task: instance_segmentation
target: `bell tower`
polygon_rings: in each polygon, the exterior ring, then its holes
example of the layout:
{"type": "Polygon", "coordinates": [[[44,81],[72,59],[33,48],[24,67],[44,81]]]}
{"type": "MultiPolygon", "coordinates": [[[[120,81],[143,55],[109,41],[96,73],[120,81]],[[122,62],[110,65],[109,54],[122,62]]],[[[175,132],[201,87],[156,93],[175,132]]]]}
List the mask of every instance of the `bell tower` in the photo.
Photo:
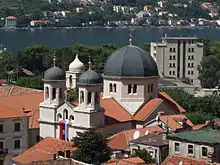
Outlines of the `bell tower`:
{"type": "Polygon", "coordinates": [[[44,138],[48,136],[52,137],[56,137],[55,133],[56,131],[56,127],[55,123],[56,119],[56,109],[65,102],[66,83],[65,78],[65,73],[63,70],[56,66],[56,57],[54,54],[54,66],[45,71],[43,82],[44,82],[44,99],[42,103],[40,103],[40,117],[39,121],[40,127],[40,137],[44,138]]]}

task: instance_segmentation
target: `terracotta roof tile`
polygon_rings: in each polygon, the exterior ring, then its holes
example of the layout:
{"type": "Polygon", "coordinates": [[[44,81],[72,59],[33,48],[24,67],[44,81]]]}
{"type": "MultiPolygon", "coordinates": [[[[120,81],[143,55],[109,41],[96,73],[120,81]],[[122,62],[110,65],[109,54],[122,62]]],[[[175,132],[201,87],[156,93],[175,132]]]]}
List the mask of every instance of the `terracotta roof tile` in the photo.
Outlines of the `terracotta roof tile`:
{"type": "Polygon", "coordinates": [[[208,124],[198,124],[200,125],[195,125],[191,128],[194,130],[198,130],[206,126],[208,124]]]}
{"type": "Polygon", "coordinates": [[[115,164],[120,165],[132,165],[141,164],[145,164],[144,160],[140,159],[142,158],[136,157],[127,157],[129,158],[124,158],[118,159],[114,158],[103,164],[108,165],[117,165],[115,164]]]}
{"type": "Polygon", "coordinates": [[[158,106],[162,101],[163,103],[163,100],[158,98],[153,98],[155,99],[152,99],[143,105],[140,109],[133,117],[134,120],[143,120],[158,106]]]}
{"type": "Polygon", "coordinates": [[[191,158],[180,156],[169,156],[169,158],[168,156],[162,164],[163,165],[177,165],[181,162],[183,162],[182,165],[207,165],[207,163],[205,161],[193,159],[191,158]]]}
{"type": "Polygon", "coordinates": [[[12,108],[1,106],[0,104],[0,117],[1,119],[10,118],[22,117],[29,116],[24,113],[18,110],[10,109],[12,108]]]}
{"type": "Polygon", "coordinates": [[[159,96],[163,98],[161,99],[166,99],[167,100],[176,106],[177,108],[180,112],[181,113],[183,113],[187,111],[184,109],[170,97],[167,93],[163,92],[159,92],[159,96]]]}
{"type": "Polygon", "coordinates": [[[105,98],[107,99],[102,99],[100,100],[100,104],[105,110],[105,116],[106,116],[120,122],[124,122],[127,121],[132,120],[132,116],[118,103],[115,99],[111,98],[105,98]]]}
{"type": "Polygon", "coordinates": [[[163,129],[158,126],[153,126],[151,127],[143,128],[127,130],[114,135],[108,138],[108,146],[113,149],[118,150],[124,150],[128,148],[130,141],[134,140],[134,138],[133,136],[136,131],[139,131],[140,135],[138,136],[140,137],[144,136],[146,133],[146,132],[150,133],[157,132],[163,132],[163,129]]]}
{"type": "Polygon", "coordinates": [[[53,156],[53,154],[57,153],[58,151],[73,150],[71,151],[75,150],[72,146],[72,142],[61,140],[55,138],[49,137],[47,137],[35,145],[19,155],[13,158],[12,160],[18,163],[23,164],[28,164],[34,161],[40,161],[51,160],[53,156]]]}
{"type": "Polygon", "coordinates": [[[24,112],[28,112],[30,113],[25,113],[30,116],[29,121],[29,128],[39,128],[39,126],[36,120],[39,119],[39,105],[43,100],[43,92],[39,92],[37,93],[30,93],[18,95],[11,96],[5,97],[0,97],[0,106],[6,107],[12,109],[16,111],[24,112]]]}
{"type": "Polygon", "coordinates": [[[177,122],[180,121],[184,121],[182,120],[186,119],[186,124],[192,127],[193,127],[193,124],[185,115],[181,114],[177,114],[179,115],[174,115],[160,116],[160,120],[164,122],[162,123],[165,123],[168,127],[172,129],[172,131],[176,131],[177,129],[181,129],[184,127],[179,123],[177,122]]]}

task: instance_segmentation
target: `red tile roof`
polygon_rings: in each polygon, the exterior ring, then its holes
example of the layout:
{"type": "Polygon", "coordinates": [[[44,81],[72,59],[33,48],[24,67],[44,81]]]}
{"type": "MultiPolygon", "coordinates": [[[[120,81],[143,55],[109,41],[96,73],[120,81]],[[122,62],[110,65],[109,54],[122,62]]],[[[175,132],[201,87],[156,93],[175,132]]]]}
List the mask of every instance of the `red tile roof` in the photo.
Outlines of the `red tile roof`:
{"type": "Polygon", "coordinates": [[[156,99],[152,99],[143,105],[140,109],[133,117],[134,120],[142,121],[143,120],[156,108],[159,104],[163,102],[163,100],[159,98],[154,98],[156,99]]]}
{"type": "Polygon", "coordinates": [[[22,117],[29,116],[24,113],[18,110],[16,110],[6,107],[0,105],[0,117],[1,119],[12,118],[22,117]]]}
{"type": "Polygon", "coordinates": [[[180,156],[169,156],[169,158],[168,156],[162,164],[163,165],[179,165],[180,162],[182,162],[182,165],[207,165],[207,163],[206,162],[202,160],[198,160],[186,157],[180,156]]]}
{"type": "Polygon", "coordinates": [[[163,99],[168,100],[168,101],[176,106],[180,113],[183,113],[187,111],[183,108],[170,97],[167,93],[163,92],[159,92],[159,96],[163,99]]]}
{"type": "Polygon", "coordinates": [[[130,141],[134,140],[134,136],[133,138],[134,133],[138,131],[139,133],[139,138],[147,134],[145,133],[162,132],[163,132],[163,129],[158,126],[155,126],[151,127],[143,128],[127,130],[114,135],[108,138],[108,146],[113,149],[118,150],[124,150],[128,148],[130,141]]]}
{"type": "Polygon", "coordinates": [[[145,164],[144,160],[140,159],[142,158],[136,157],[127,157],[129,158],[125,158],[117,159],[115,158],[108,161],[109,162],[104,163],[104,165],[132,165],[145,164]]]}
{"type": "Polygon", "coordinates": [[[62,151],[69,150],[73,151],[76,149],[72,147],[72,142],[61,140],[55,138],[49,137],[47,137],[35,145],[19,155],[13,158],[12,160],[18,163],[23,164],[28,164],[34,161],[42,161],[49,160],[53,159],[53,154],[57,153],[58,151],[62,151]]]}
{"type": "Polygon", "coordinates": [[[178,122],[180,121],[184,121],[182,120],[186,119],[186,124],[192,127],[193,127],[193,123],[184,115],[183,114],[179,114],[177,115],[172,115],[160,116],[160,120],[164,123],[170,128],[173,130],[171,131],[176,131],[177,129],[181,129],[184,127],[178,122]]]}

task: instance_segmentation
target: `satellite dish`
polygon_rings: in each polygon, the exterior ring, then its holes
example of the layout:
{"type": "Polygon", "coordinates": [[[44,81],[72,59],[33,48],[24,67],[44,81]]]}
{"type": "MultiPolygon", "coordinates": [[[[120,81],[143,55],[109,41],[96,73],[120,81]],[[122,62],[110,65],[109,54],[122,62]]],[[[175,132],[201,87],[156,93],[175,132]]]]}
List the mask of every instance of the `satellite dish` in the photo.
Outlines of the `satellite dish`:
{"type": "Polygon", "coordinates": [[[149,131],[148,133],[148,130],[146,130],[145,135],[148,135],[149,131]]]}
{"type": "Polygon", "coordinates": [[[139,131],[135,131],[133,135],[133,139],[138,139],[140,135],[140,132],[139,131]]]}

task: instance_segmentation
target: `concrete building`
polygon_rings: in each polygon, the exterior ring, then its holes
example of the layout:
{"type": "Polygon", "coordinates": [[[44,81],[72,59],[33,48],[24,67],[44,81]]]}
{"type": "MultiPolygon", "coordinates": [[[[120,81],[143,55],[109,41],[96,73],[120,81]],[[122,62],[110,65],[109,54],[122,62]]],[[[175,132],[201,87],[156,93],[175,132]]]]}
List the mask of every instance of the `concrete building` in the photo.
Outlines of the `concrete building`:
{"type": "Polygon", "coordinates": [[[154,59],[156,62],[158,67],[158,71],[161,76],[166,77],[185,80],[186,81],[188,81],[195,86],[200,86],[200,82],[198,79],[198,72],[197,68],[200,63],[203,56],[203,43],[199,43],[197,37],[170,37],[164,36],[166,37],[162,37],[162,42],[152,42],[151,45],[151,55],[154,59]]]}
{"type": "Polygon", "coordinates": [[[17,22],[17,18],[13,16],[8,16],[5,20],[5,27],[8,28],[16,28],[17,22]]]}
{"type": "Polygon", "coordinates": [[[169,154],[170,156],[175,155],[179,155],[179,156],[195,158],[197,160],[202,160],[207,162],[208,163],[216,162],[219,163],[220,161],[220,156],[219,158],[220,152],[220,132],[219,128],[215,127],[208,127],[210,128],[206,128],[195,131],[183,132],[179,133],[171,134],[167,136],[167,139],[169,139],[169,154]]]}

